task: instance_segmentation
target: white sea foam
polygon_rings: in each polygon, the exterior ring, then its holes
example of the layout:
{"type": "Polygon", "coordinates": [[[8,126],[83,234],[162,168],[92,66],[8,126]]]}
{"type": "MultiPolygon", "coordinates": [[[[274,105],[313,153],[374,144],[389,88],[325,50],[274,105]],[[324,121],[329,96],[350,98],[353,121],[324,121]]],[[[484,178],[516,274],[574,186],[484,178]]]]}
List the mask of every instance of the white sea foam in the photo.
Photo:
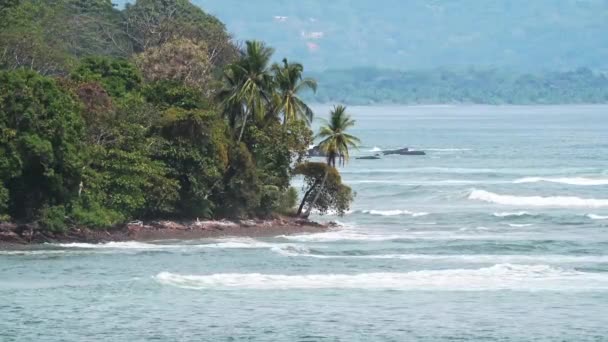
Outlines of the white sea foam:
{"type": "Polygon", "coordinates": [[[200,275],[184,275],[166,272],[159,273],[153,278],[161,284],[188,289],[263,289],[267,290],[288,289],[384,289],[410,291],[475,291],[520,290],[524,291],[545,290],[579,291],[590,290],[608,290],[608,275],[600,273],[590,273],[566,270],[546,265],[524,265],[498,264],[491,267],[475,269],[424,270],[399,273],[322,274],[298,275],[247,273],[235,273],[200,275]]]}
{"type": "Polygon", "coordinates": [[[504,205],[520,206],[553,207],[592,207],[596,208],[601,207],[608,207],[608,199],[587,199],[571,196],[557,196],[553,197],[527,196],[502,195],[482,190],[473,190],[469,195],[468,199],[477,200],[504,205]]]}
{"type": "Polygon", "coordinates": [[[608,255],[515,255],[469,254],[446,255],[430,254],[385,254],[363,255],[337,255],[319,254],[311,253],[307,248],[292,248],[288,246],[274,249],[272,250],[284,256],[301,257],[308,257],[322,259],[394,259],[412,261],[427,261],[465,263],[546,263],[554,264],[571,263],[604,263],[608,262],[608,255]]]}
{"type": "Polygon", "coordinates": [[[595,214],[588,214],[587,217],[594,220],[608,220],[608,216],[604,216],[595,214]]]}
{"type": "Polygon", "coordinates": [[[533,215],[531,213],[524,211],[521,211],[517,212],[504,212],[494,213],[493,216],[498,217],[504,218],[507,217],[514,217],[529,216],[533,215]]]}
{"type": "Polygon", "coordinates": [[[72,243],[54,244],[54,246],[65,248],[92,249],[125,249],[142,250],[161,249],[165,249],[178,248],[183,246],[175,245],[165,245],[145,243],[133,241],[129,241],[127,242],[112,242],[96,244],[86,243],[72,243]]]}
{"type": "Polygon", "coordinates": [[[376,146],[375,146],[369,151],[372,152],[381,152],[382,150],[382,149],[376,146]]]}
{"type": "Polygon", "coordinates": [[[515,180],[514,183],[529,183],[546,182],[564,184],[585,186],[608,185],[608,179],[587,178],[581,177],[558,177],[554,178],[536,177],[526,177],[515,180]]]}
{"type": "Polygon", "coordinates": [[[171,244],[163,244],[145,243],[132,241],[126,242],[112,242],[99,244],[79,243],[55,244],[54,246],[65,248],[88,249],[102,249],[125,250],[161,250],[184,249],[203,249],[207,248],[218,249],[252,249],[271,248],[275,245],[273,244],[249,238],[222,238],[224,239],[208,240],[208,243],[196,244],[191,243],[171,244]]]}
{"type": "Polygon", "coordinates": [[[430,215],[426,212],[414,212],[406,210],[363,210],[362,213],[371,215],[380,216],[401,216],[406,215],[414,217],[418,217],[430,215]]]}
{"type": "Polygon", "coordinates": [[[291,241],[308,243],[313,242],[323,243],[341,241],[362,242],[374,242],[412,240],[424,240],[439,241],[462,240],[473,240],[480,241],[487,240],[491,241],[498,240],[505,240],[514,241],[525,240],[530,241],[545,240],[547,236],[527,232],[506,234],[498,232],[495,233],[483,231],[489,229],[484,227],[479,227],[474,229],[465,229],[458,231],[430,231],[406,232],[397,234],[387,233],[369,233],[353,230],[339,230],[313,234],[291,235],[284,235],[276,237],[291,241]]]}
{"type": "Polygon", "coordinates": [[[521,228],[533,226],[535,224],[522,224],[508,223],[508,226],[515,228],[521,228]]]}

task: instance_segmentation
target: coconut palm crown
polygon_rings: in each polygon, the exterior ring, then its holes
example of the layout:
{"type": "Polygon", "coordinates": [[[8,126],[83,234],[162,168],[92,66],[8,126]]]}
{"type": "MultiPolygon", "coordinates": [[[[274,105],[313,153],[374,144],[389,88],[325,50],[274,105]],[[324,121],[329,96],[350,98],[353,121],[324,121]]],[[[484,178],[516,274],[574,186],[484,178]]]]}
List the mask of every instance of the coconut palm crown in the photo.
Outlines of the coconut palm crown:
{"type": "Polygon", "coordinates": [[[297,95],[306,90],[311,90],[316,93],[317,85],[316,81],[310,78],[303,78],[303,66],[299,63],[289,63],[287,59],[283,59],[282,66],[278,64],[274,64],[272,68],[274,75],[277,89],[278,103],[278,111],[284,114],[283,123],[286,124],[290,121],[300,119],[310,124],[313,118],[313,112],[309,106],[297,95]]]}
{"type": "Polygon", "coordinates": [[[358,138],[345,132],[350,128],[354,126],[355,122],[346,112],[346,106],[339,105],[334,107],[330,114],[330,119],[326,121],[315,138],[322,139],[319,146],[327,157],[327,164],[334,167],[336,166],[336,160],[338,160],[338,164],[343,166],[349,159],[349,148],[358,148],[360,141],[358,138]]]}

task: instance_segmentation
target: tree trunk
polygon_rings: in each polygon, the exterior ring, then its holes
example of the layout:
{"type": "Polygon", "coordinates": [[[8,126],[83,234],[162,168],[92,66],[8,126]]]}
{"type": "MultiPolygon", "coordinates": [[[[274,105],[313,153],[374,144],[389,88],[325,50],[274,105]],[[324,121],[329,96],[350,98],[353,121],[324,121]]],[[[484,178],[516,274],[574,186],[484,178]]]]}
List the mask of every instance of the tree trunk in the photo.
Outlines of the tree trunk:
{"type": "Polygon", "coordinates": [[[299,217],[301,215],[302,211],[307,199],[310,194],[318,184],[316,181],[305,193],[300,204],[296,215],[299,217]]]}
{"type": "Polygon", "coordinates": [[[314,198],[307,210],[303,216],[304,218],[308,218],[309,217],[311,212],[319,197],[321,192],[325,185],[326,181],[328,177],[329,170],[329,166],[325,172],[323,179],[320,185],[319,189],[316,193],[314,198]]]}
{"type": "Polygon", "coordinates": [[[248,117],[249,113],[248,111],[247,111],[244,117],[241,129],[238,140],[238,143],[240,143],[242,139],[247,122],[248,117]]]}

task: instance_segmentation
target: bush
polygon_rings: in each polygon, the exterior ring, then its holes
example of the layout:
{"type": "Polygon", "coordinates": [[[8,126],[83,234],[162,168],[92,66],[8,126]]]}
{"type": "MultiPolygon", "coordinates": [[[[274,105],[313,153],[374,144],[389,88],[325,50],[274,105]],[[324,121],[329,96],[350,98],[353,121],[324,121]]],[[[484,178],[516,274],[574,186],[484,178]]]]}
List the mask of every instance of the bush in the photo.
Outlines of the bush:
{"type": "Polygon", "coordinates": [[[125,221],[125,216],[118,211],[102,207],[100,204],[94,202],[87,204],[79,203],[75,205],[72,211],[72,216],[77,224],[92,228],[107,228],[123,222],[125,221]]]}
{"type": "Polygon", "coordinates": [[[44,207],[40,212],[40,217],[38,222],[42,228],[48,231],[55,232],[63,232],[67,228],[66,219],[66,211],[64,206],[52,206],[50,207],[44,207]]]}
{"type": "Polygon", "coordinates": [[[290,187],[283,193],[282,193],[279,201],[279,205],[277,209],[278,212],[285,215],[295,215],[295,208],[297,204],[298,200],[298,192],[296,188],[290,187]]]}

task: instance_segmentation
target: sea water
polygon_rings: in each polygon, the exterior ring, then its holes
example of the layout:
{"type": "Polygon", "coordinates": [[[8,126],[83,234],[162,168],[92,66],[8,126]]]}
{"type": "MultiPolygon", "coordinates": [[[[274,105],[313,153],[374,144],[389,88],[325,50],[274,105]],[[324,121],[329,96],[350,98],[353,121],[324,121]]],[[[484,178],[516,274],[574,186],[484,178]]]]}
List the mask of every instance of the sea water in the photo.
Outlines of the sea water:
{"type": "MultiPolygon", "coordinates": [[[[328,232],[269,238],[228,238],[196,241],[128,242],[99,245],[79,244],[47,245],[20,251],[0,251],[0,341],[608,341],[608,106],[499,107],[471,106],[429,106],[425,107],[349,107],[358,124],[351,132],[361,138],[363,146],[353,156],[374,155],[388,149],[407,147],[427,151],[427,156],[386,156],[379,160],[352,160],[341,170],[344,181],[357,192],[356,202],[344,217],[324,216],[316,219],[338,222],[339,227],[328,232]]],[[[317,116],[324,116],[329,107],[317,107],[317,116]]]]}

